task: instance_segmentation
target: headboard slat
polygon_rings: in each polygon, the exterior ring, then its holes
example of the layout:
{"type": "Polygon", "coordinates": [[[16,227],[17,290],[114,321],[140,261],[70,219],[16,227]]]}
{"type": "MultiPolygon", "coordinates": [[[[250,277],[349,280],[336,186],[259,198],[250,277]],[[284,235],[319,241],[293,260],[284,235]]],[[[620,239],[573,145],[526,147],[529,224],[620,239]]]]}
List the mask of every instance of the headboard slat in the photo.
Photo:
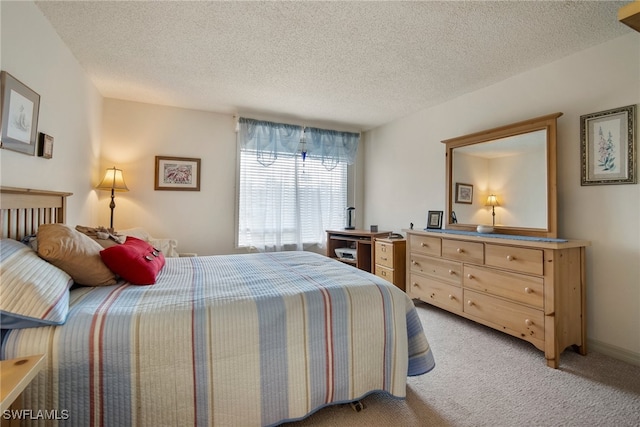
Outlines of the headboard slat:
{"type": "Polygon", "coordinates": [[[11,187],[0,187],[0,228],[3,238],[20,239],[27,235],[35,234],[39,225],[49,223],[64,223],[66,219],[66,197],[72,195],[72,193],[27,189],[11,187]]]}

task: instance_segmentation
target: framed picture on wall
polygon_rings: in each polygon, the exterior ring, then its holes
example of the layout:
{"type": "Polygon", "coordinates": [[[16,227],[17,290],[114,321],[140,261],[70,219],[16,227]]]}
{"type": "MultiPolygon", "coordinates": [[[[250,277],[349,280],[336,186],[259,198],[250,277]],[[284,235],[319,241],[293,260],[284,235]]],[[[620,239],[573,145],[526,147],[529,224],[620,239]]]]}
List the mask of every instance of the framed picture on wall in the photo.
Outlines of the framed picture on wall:
{"type": "Polygon", "coordinates": [[[441,229],[442,227],[442,223],[443,211],[428,211],[427,220],[427,229],[441,229]]]}
{"type": "Polygon", "coordinates": [[[39,133],[38,156],[42,157],[46,159],[51,159],[53,154],[53,148],[54,138],[50,135],[45,134],[43,133],[39,133]]]}
{"type": "Polygon", "coordinates": [[[5,71],[0,71],[0,99],[2,109],[0,146],[5,149],[19,152],[30,155],[35,155],[37,143],[37,130],[40,96],[35,92],[5,71]]]}
{"type": "Polygon", "coordinates": [[[637,184],[636,163],[635,118],[636,104],[581,116],[580,121],[581,147],[581,185],[622,184],[637,184]]]}
{"type": "Polygon", "coordinates": [[[201,159],[197,158],[155,156],[155,190],[190,191],[200,191],[200,169],[201,159]]]}
{"type": "Polygon", "coordinates": [[[455,202],[458,203],[468,204],[472,204],[473,189],[473,185],[469,184],[460,183],[456,183],[455,196],[455,202]]]}

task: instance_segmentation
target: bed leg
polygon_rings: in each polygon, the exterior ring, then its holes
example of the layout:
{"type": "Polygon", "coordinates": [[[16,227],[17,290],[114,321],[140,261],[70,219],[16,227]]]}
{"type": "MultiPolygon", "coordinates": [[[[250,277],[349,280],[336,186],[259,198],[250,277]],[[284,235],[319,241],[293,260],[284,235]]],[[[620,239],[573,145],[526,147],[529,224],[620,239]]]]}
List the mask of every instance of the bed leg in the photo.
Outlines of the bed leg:
{"type": "Polygon", "coordinates": [[[350,405],[353,410],[357,412],[359,412],[364,409],[364,405],[359,401],[353,401],[355,402],[350,402],[350,405]]]}

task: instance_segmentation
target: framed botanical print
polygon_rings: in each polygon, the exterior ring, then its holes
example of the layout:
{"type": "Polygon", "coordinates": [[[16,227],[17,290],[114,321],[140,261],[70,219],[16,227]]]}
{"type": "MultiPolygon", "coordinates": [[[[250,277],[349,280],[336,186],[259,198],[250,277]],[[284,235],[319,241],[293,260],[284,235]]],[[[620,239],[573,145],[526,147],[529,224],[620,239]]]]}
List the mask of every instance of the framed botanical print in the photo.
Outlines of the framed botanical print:
{"type": "Polygon", "coordinates": [[[637,175],[635,129],[636,104],[581,116],[580,121],[581,147],[581,185],[622,184],[637,184],[637,175]]]}

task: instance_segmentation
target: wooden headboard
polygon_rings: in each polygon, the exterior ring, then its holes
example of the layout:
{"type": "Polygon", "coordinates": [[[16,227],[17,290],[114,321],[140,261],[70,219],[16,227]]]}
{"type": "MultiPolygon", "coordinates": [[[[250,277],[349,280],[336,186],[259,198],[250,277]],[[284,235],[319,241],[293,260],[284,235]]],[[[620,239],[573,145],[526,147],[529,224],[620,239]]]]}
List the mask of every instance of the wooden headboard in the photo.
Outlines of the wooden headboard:
{"type": "Polygon", "coordinates": [[[9,187],[0,187],[0,227],[3,238],[21,239],[27,235],[35,234],[39,225],[51,223],[65,223],[66,217],[66,197],[73,194],[70,193],[9,187]]]}

